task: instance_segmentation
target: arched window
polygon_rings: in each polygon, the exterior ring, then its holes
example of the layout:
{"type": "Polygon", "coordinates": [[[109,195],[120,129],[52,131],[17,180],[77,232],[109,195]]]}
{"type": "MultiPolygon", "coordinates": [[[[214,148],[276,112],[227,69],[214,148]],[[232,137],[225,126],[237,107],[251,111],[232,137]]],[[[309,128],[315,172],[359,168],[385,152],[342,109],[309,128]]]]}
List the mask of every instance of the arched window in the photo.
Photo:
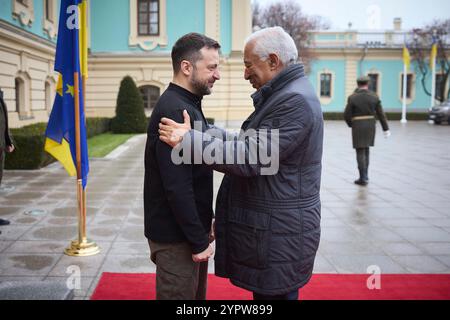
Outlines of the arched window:
{"type": "Polygon", "coordinates": [[[141,86],[139,89],[141,93],[144,103],[144,107],[147,112],[153,110],[153,107],[154,109],[156,103],[160,96],[160,88],[156,86],[148,85],[144,85],[146,86],[141,86]]]}
{"type": "Polygon", "coordinates": [[[19,113],[19,115],[23,114],[24,113],[25,105],[25,94],[24,81],[20,78],[15,78],[15,96],[16,106],[15,111],[19,113]]]}
{"type": "Polygon", "coordinates": [[[50,114],[53,106],[54,97],[55,95],[54,83],[51,79],[47,79],[45,83],[45,106],[48,113],[49,114],[50,114]]]}
{"type": "Polygon", "coordinates": [[[31,111],[31,91],[30,87],[31,83],[31,79],[27,73],[19,72],[15,79],[15,94],[16,106],[15,111],[18,113],[19,119],[27,119],[32,116],[31,111]]]}

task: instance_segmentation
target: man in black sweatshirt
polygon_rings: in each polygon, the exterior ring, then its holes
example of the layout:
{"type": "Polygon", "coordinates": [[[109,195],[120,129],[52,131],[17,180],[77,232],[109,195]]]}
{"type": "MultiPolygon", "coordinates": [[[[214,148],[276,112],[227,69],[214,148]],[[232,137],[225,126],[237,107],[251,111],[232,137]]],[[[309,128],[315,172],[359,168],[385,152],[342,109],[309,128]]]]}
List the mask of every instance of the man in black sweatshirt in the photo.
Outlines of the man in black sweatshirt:
{"type": "Polygon", "coordinates": [[[200,123],[204,132],[209,126],[202,110],[201,103],[203,96],[210,94],[215,81],[220,79],[218,67],[220,45],[214,40],[198,33],[190,33],[178,39],[172,50],[173,80],[157,102],[149,123],[145,156],[144,204],[145,218],[145,235],[149,241],[152,261],[156,264],[156,298],[163,300],[171,299],[202,300],[206,299],[206,284],[208,264],[208,258],[213,255],[213,249],[210,243],[213,239],[212,223],[213,213],[212,205],[213,195],[213,171],[206,166],[191,164],[177,164],[172,158],[172,148],[158,139],[159,122],[162,117],[167,117],[183,123],[183,110],[187,110],[193,122],[200,123]]]}

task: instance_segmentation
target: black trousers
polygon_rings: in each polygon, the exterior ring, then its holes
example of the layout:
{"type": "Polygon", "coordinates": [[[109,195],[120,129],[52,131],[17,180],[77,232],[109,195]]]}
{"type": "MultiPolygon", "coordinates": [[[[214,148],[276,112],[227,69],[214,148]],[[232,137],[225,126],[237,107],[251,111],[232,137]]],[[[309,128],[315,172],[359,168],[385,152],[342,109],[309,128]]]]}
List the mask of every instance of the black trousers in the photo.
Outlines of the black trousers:
{"type": "Polygon", "coordinates": [[[2,181],[3,172],[5,157],[5,152],[0,147],[0,186],[2,181]]]}
{"type": "Polygon", "coordinates": [[[367,169],[369,165],[369,147],[365,148],[358,148],[357,147],[356,152],[358,167],[359,170],[367,169]]]}

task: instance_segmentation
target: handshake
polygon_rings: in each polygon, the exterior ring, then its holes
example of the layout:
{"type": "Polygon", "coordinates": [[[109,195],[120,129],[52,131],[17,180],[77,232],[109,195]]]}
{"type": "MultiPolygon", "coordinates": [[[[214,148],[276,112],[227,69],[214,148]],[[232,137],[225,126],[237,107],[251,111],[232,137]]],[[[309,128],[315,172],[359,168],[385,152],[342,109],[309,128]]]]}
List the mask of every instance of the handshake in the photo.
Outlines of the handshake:
{"type": "Polygon", "coordinates": [[[387,131],[383,131],[383,136],[384,134],[385,139],[389,138],[391,135],[390,131],[388,129],[387,131]]]}

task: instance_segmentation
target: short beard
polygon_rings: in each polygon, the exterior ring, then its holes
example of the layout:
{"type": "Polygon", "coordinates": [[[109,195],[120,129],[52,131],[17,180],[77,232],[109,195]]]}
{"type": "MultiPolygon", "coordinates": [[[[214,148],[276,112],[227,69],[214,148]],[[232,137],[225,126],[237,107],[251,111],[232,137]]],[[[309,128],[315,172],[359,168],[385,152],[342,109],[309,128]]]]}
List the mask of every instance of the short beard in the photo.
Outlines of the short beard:
{"type": "Polygon", "coordinates": [[[208,85],[208,81],[203,82],[196,78],[196,70],[194,67],[194,72],[192,76],[191,83],[191,84],[197,95],[202,96],[211,94],[211,90],[208,85]]]}

